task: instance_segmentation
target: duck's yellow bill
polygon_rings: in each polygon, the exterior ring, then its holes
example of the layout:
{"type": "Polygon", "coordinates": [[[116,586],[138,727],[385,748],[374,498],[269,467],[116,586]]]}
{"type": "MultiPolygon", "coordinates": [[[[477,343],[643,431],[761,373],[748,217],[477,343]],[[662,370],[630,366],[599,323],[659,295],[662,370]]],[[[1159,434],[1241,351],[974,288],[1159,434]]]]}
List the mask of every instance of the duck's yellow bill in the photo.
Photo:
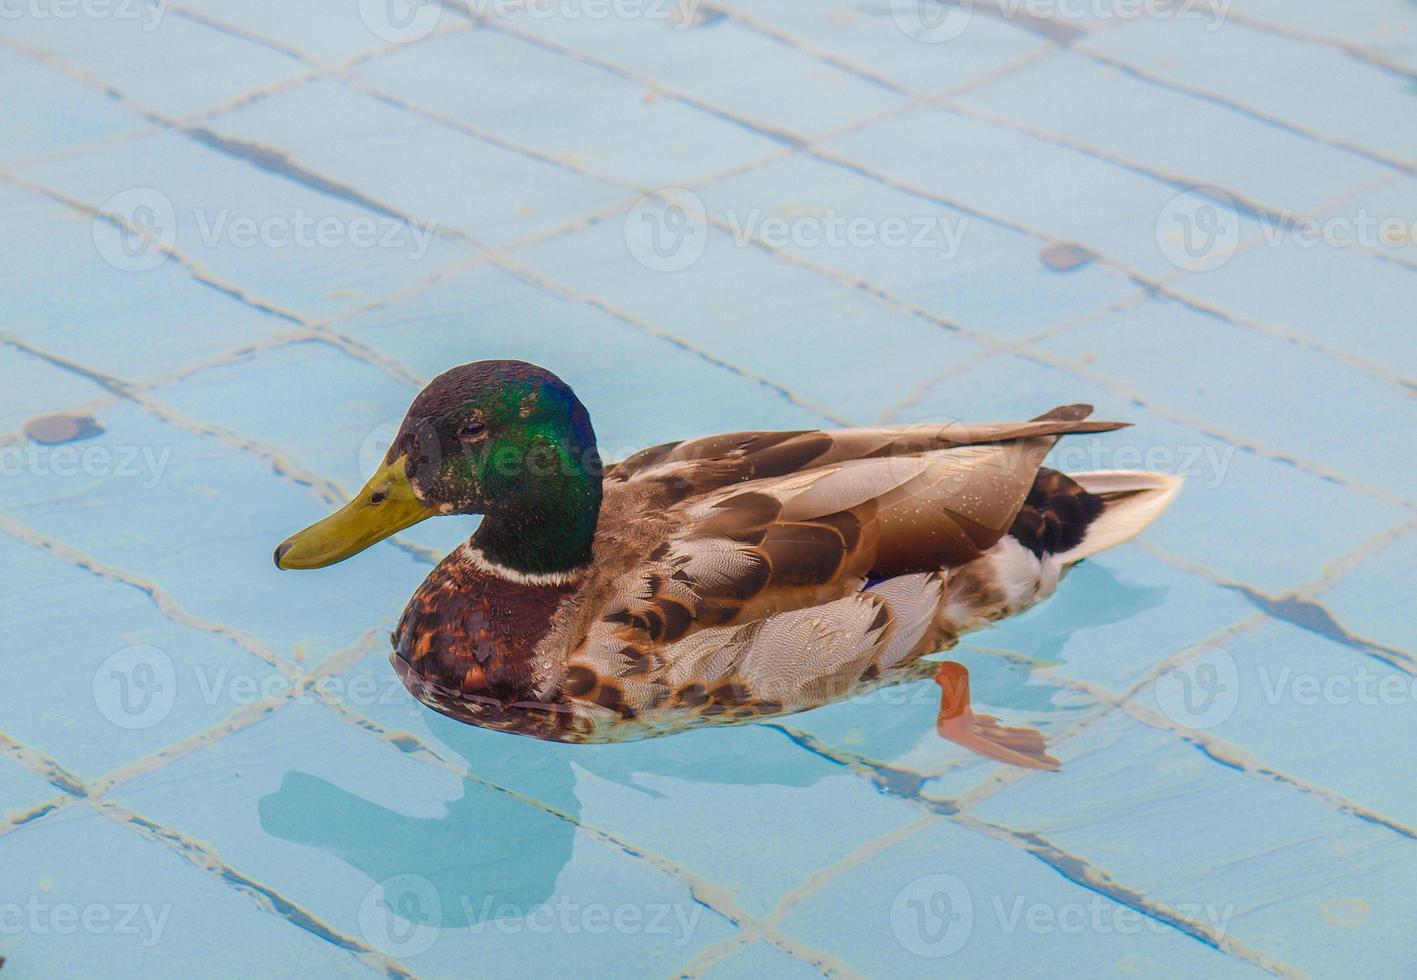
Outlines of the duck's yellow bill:
{"type": "Polygon", "coordinates": [[[275,551],[275,563],[281,569],[307,569],[324,567],[343,560],[394,534],[434,515],[437,511],[422,504],[416,497],[407,477],[407,456],[400,456],[377,471],[354,498],[336,513],[288,538],[275,551]]]}

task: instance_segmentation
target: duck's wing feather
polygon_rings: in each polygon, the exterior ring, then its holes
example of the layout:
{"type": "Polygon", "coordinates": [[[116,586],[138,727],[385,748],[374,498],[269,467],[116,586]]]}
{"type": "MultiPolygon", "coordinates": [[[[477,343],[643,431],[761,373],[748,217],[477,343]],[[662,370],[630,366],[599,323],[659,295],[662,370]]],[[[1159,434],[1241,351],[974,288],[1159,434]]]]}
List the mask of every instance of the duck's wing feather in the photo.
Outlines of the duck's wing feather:
{"type": "Polygon", "coordinates": [[[713,489],[753,480],[785,476],[813,468],[851,460],[903,456],[961,446],[1081,432],[1102,432],[1121,427],[1124,423],[1086,420],[1093,407],[1080,404],[1059,407],[1028,422],[919,424],[906,426],[853,428],[834,430],[759,431],[725,433],[658,445],[636,453],[605,470],[609,483],[652,482],[673,489],[682,498],[705,493],[713,489]]]}
{"type": "Polygon", "coordinates": [[[672,481],[673,492],[656,539],[639,543],[641,559],[592,597],[583,641],[566,661],[573,694],[613,707],[641,712],[669,698],[709,696],[718,688],[725,707],[743,694],[751,702],[797,700],[854,682],[871,663],[886,667],[905,656],[925,632],[943,591],[942,570],[976,559],[1006,533],[1032,486],[1040,464],[1059,434],[1117,427],[1073,418],[1047,418],[1027,423],[811,433],[737,434],[660,447],[618,473],[621,481],[672,481]],[[712,486],[694,493],[683,485],[712,486]]]}

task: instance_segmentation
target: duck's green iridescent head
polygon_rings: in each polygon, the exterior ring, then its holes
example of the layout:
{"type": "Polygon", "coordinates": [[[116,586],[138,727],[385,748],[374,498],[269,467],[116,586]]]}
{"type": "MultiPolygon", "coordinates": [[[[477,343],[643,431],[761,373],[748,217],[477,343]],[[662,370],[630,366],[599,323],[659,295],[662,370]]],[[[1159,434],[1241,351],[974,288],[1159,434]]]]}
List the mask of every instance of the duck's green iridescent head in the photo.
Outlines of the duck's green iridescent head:
{"type": "Polygon", "coordinates": [[[588,413],[568,386],[552,373],[525,361],[480,361],[452,369],[433,380],[414,400],[380,468],[355,498],[337,513],[286,540],[275,553],[280,568],[312,568],[330,565],[426,518],[442,514],[485,514],[473,542],[490,560],[519,572],[542,573],[568,570],[588,562],[601,500],[601,466],[588,413]]]}

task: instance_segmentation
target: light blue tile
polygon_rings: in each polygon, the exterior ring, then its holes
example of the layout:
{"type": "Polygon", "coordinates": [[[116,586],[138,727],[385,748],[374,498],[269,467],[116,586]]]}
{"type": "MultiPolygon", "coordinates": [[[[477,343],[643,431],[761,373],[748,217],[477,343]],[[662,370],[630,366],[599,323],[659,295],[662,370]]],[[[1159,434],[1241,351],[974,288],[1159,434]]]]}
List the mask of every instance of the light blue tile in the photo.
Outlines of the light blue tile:
{"type": "MultiPolygon", "coordinates": [[[[0,411],[0,433],[20,433],[30,419],[38,416],[77,408],[106,394],[106,389],[77,373],[57,366],[48,361],[8,345],[0,345],[0,354],[5,360],[7,393],[0,411]]],[[[19,436],[13,445],[3,447],[6,458],[5,477],[16,475],[15,470],[30,465],[27,458],[33,451],[51,455],[55,450],[50,447],[27,449],[25,440],[19,436]]]]}
{"type": "Polygon", "coordinates": [[[1417,649],[1417,609],[1414,605],[1417,587],[1417,533],[1409,532],[1397,537],[1363,561],[1322,594],[1320,599],[1350,632],[1409,651],[1417,649]]]}
{"type": "Polygon", "coordinates": [[[10,675],[32,679],[0,688],[0,715],[5,733],[57,760],[68,771],[90,782],[114,769],[153,754],[172,743],[218,725],[229,713],[286,687],[271,667],[226,638],[178,626],[162,615],[151,597],[136,587],[104,579],[11,538],[0,538],[0,559],[14,583],[0,600],[0,660],[10,675]],[[76,607],[85,610],[81,617],[71,615],[76,607]]]}
{"type": "MultiPolygon", "coordinates": [[[[155,231],[154,242],[168,244],[220,289],[298,316],[317,318],[405,289],[469,251],[438,236],[435,229],[411,225],[352,203],[323,186],[302,184],[285,165],[253,149],[258,163],[209,148],[194,137],[165,132],[112,146],[86,157],[49,163],[26,175],[102,211],[121,214],[155,231]]],[[[101,255],[132,275],[152,274],[138,270],[174,263],[158,247],[131,236],[122,242],[106,223],[101,255]]]]}
{"type": "MultiPolygon", "coordinates": [[[[1417,374],[1417,353],[1404,332],[1404,304],[1417,285],[1417,270],[1348,249],[1320,245],[1307,247],[1282,232],[1279,244],[1263,243],[1240,252],[1222,267],[1181,277],[1170,286],[1178,293],[1242,317],[1291,331],[1411,377],[1417,374]]],[[[1409,221],[1417,222],[1417,197],[1413,198],[1413,216],[1409,221]]]]}
{"type": "Polygon", "coordinates": [[[673,4],[645,4],[646,16],[513,18],[514,24],[585,56],[613,62],[617,66],[706,104],[714,114],[723,113],[751,127],[808,139],[832,131],[905,103],[902,95],[712,13],[687,21],[673,17],[673,4]]]}
{"type": "Polygon", "coordinates": [[[1209,695],[1201,668],[1178,668],[1141,693],[1138,700],[1181,725],[1202,727],[1202,735],[1217,737],[1268,767],[1344,797],[1380,817],[1411,827],[1417,824],[1417,809],[1406,786],[1392,778],[1393,764],[1389,747],[1410,744],[1417,721],[1412,710],[1417,697],[1417,681],[1409,674],[1357,650],[1288,624],[1271,622],[1205,650],[1201,664],[1222,662],[1235,668],[1216,686],[1214,703],[1196,711],[1193,702],[1177,702],[1173,691],[1182,683],[1209,695]]]}
{"type": "MultiPolygon", "coordinates": [[[[1034,977],[1129,974],[1163,977],[1262,975],[1260,971],[1228,959],[1214,949],[1068,879],[1024,849],[943,820],[863,861],[855,862],[798,904],[783,926],[785,932],[833,955],[855,972],[870,976],[935,977],[940,975],[1034,977]]],[[[1029,786],[1058,781],[1044,777],[1025,782],[1029,786]]]]}
{"type": "Polygon", "coordinates": [[[790,402],[777,391],[708,361],[682,345],[645,333],[597,307],[560,298],[496,268],[481,266],[444,278],[413,298],[397,301],[342,322],[339,329],[405,363],[428,379],[458,364],[481,359],[508,358],[529,360],[557,373],[572,386],[591,414],[603,457],[613,461],[649,445],[715,432],[773,428],[814,428],[827,423],[823,417],[790,402]]]}
{"type": "Polygon", "coordinates": [[[1230,111],[1207,100],[1169,90],[1069,51],[1060,53],[983,85],[961,96],[961,103],[1116,154],[1170,177],[1183,186],[1216,185],[1277,209],[1310,210],[1352,187],[1388,173],[1388,169],[1352,153],[1303,138],[1230,111]],[[1165,127],[1150,124],[1165,118],[1165,127]]]}
{"type": "Polygon", "coordinates": [[[1406,0],[1354,0],[1341,6],[1322,2],[1293,2],[1289,0],[1232,0],[1231,9],[1234,13],[1258,19],[1276,27],[1312,33],[1320,38],[1341,40],[1378,53],[1417,70],[1417,16],[1406,0]]]}
{"type": "Polygon", "coordinates": [[[813,48],[821,50],[911,90],[934,93],[961,86],[1006,66],[1051,49],[1049,41],[1005,18],[990,16],[987,8],[975,8],[963,34],[943,40],[952,30],[935,33],[920,30],[922,23],[913,17],[909,6],[862,8],[845,5],[804,5],[788,0],[736,0],[730,7],[813,48]],[[942,37],[935,43],[921,38],[942,37]]]}
{"type": "Polygon", "coordinates": [[[1140,548],[1123,546],[1104,553],[1073,568],[1060,583],[1057,594],[1024,615],[1005,620],[993,628],[966,636],[965,645],[983,649],[1001,648],[1031,659],[1065,677],[1103,686],[1116,695],[1124,694],[1160,661],[1251,615],[1255,608],[1241,596],[1198,577],[1176,571],[1140,548]]]}
{"type": "Polygon", "coordinates": [[[105,261],[95,245],[93,221],[76,210],[39,195],[0,184],[0,208],[27,231],[26,248],[15,250],[0,268],[0,316],[6,330],[38,348],[123,380],[138,381],[183,368],[295,325],[288,321],[257,309],[220,290],[203,283],[171,261],[144,272],[124,271],[105,261]]]}
{"type": "Polygon", "coordinates": [[[1354,962],[1411,963],[1417,949],[1395,894],[1404,894],[1417,860],[1413,842],[1391,831],[1348,815],[1296,790],[1222,766],[1189,743],[1115,713],[1060,749],[1064,769],[1053,778],[1021,780],[974,808],[976,815],[1033,833],[1103,869],[1114,880],[1169,906],[1200,905],[1230,917],[1223,933],[1306,973],[1327,973],[1354,962]]]}
{"type": "MultiPolygon", "coordinates": [[[[616,847],[597,842],[569,822],[476,780],[465,780],[439,765],[419,761],[316,704],[298,704],[243,732],[118,791],[125,804],[207,842],[231,865],[269,885],[342,933],[387,949],[422,976],[463,975],[470,961],[489,974],[520,969],[551,969],[573,957],[589,975],[665,973],[693,955],[700,946],[726,938],[734,927],[696,901],[686,887],[616,847]],[[410,933],[407,920],[390,924],[378,913],[380,894],[396,906],[411,881],[431,931],[426,949],[388,943],[410,933]]],[[[578,775],[562,770],[573,785],[578,775]]]]}
{"type": "Polygon", "coordinates": [[[820,977],[821,973],[816,967],[763,940],[758,940],[736,951],[717,963],[702,975],[713,980],[753,980],[766,976],[788,980],[801,980],[820,977]]]}
{"type": "Polygon", "coordinates": [[[288,976],[294,964],[323,976],[371,978],[379,974],[312,931],[287,921],[168,847],[85,808],[72,808],[0,840],[0,857],[6,864],[6,904],[19,910],[20,930],[5,937],[6,972],[23,979],[85,975],[99,962],[113,975],[165,978],[213,978],[228,975],[234,963],[247,976],[288,976]]]}
{"type": "Polygon", "coordinates": [[[396,428],[417,391],[385,372],[326,343],[311,341],[268,350],[249,360],[207,368],[170,385],[155,388],[151,394],[186,417],[206,421],[291,455],[310,471],[338,482],[348,494],[356,491],[382,461],[383,452],[372,441],[379,426],[396,428]]]}
{"type": "MultiPolygon", "coordinates": [[[[317,0],[295,6],[276,0],[192,0],[183,7],[259,38],[269,38],[326,64],[339,63],[388,43],[372,28],[385,27],[387,16],[378,4],[352,4],[337,0],[317,0]],[[366,14],[373,23],[373,27],[365,19],[366,14]]],[[[410,37],[421,25],[424,14],[420,11],[410,24],[410,37]]],[[[386,8],[394,17],[399,13],[393,8],[386,8]]]]}
{"type": "Polygon", "coordinates": [[[1088,367],[1151,397],[1169,409],[1212,424],[1222,431],[1261,445],[1282,456],[1308,461],[1370,486],[1411,498],[1417,491],[1404,448],[1393,442],[1355,440],[1351,419],[1334,412],[1308,412],[1303,427],[1296,433],[1292,418],[1273,407],[1293,400],[1297,391],[1301,405],[1363,404],[1365,425],[1378,432],[1400,427],[1413,416],[1410,395],[1373,375],[1348,366],[1323,353],[1191,310],[1174,300],[1147,300],[1045,341],[1039,348],[1088,367]]]}
{"type": "Polygon", "coordinates": [[[1135,292],[1136,284],[1096,261],[1063,273],[1050,269],[1041,258],[1043,246],[1037,238],[993,224],[950,207],[898,191],[849,170],[798,155],[753,172],[706,186],[700,193],[710,211],[731,229],[730,234],[780,236],[773,241],[805,260],[862,281],[865,288],[878,287],[960,326],[1012,338],[1029,335],[1085,314],[1135,292]],[[848,233],[853,221],[860,225],[861,234],[848,233]]]}
{"type": "Polygon", "coordinates": [[[0,794],[4,801],[0,808],[0,822],[18,818],[41,805],[62,795],[62,791],[39,776],[6,757],[0,755],[0,794]]]}
{"type": "Polygon", "coordinates": [[[1201,20],[1142,19],[1122,30],[1097,32],[1080,44],[1083,51],[1095,50],[1169,82],[1181,83],[1330,138],[1345,140],[1372,152],[1407,161],[1417,157],[1417,133],[1405,121],[1410,120],[1416,97],[1407,79],[1350,57],[1344,52],[1260,31],[1230,20],[1221,30],[1210,31],[1201,20]],[[1354,112],[1354,98],[1360,98],[1364,111],[1354,112]]]}
{"type": "MultiPolygon", "coordinates": [[[[1158,240],[1157,223],[1180,192],[1175,185],[1013,130],[932,107],[895,116],[867,129],[826,141],[825,149],[882,176],[980,213],[978,220],[1002,222],[1062,241],[1076,242],[1146,275],[1168,275],[1176,271],[1158,240]]],[[[1243,238],[1253,233],[1254,222],[1241,214],[1237,219],[1243,238]]]]}
{"type": "Polygon", "coordinates": [[[390,687],[387,654],[379,651],[340,678],[337,695],[355,711],[394,731],[410,731],[450,760],[461,760],[472,772],[564,810],[591,827],[610,829],[634,848],[662,855],[732,893],[739,905],[752,915],[766,915],[787,890],[865,842],[909,823],[920,811],[906,802],[881,793],[845,768],[804,750],[779,732],[757,725],[685,733],[651,740],[601,745],[563,745],[468,726],[430,712],[390,687]],[[837,815],[828,833],[816,818],[827,811],[837,815]]]}
{"type": "Polygon", "coordinates": [[[50,154],[149,125],[148,120],[95,89],[34,58],[7,47],[0,50],[0,98],[7,106],[7,113],[0,125],[0,162],[11,163],[20,159],[50,154]],[[26,98],[29,93],[44,92],[43,100],[26,98]]]}
{"type": "Polygon", "coordinates": [[[1334,231],[1348,234],[1351,227],[1354,241],[1381,257],[1398,260],[1410,267],[1417,266],[1417,178],[1400,175],[1369,188],[1331,210],[1337,218],[1351,220],[1351,225],[1336,221],[1334,231]]]}
{"type": "MultiPolygon", "coordinates": [[[[605,222],[579,234],[526,249],[524,257],[550,279],[570,285],[748,371],[783,386],[814,403],[855,422],[870,422],[905,398],[915,388],[980,349],[975,343],[932,322],[894,311],[870,300],[857,289],[792,265],[757,248],[739,245],[729,233],[709,228],[702,257],[681,271],[655,271],[639,262],[627,247],[623,222],[605,222]]],[[[666,222],[673,216],[662,210],[639,215],[666,222]]]]}
{"type": "Polygon", "coordinates": [[[602,209],[629,196],[623,190],[479,140],[457,130],[400,109],[337,82],[317,80],[218,117],[212,124],[219,132],[261,145],[280,147],[298,166],[336,181],[433,228],[459,231],[494,247],[555,228],[583,214],[602,209]]]}
{"type": "Polygon", "coordinates": [[[427,41],[414,48],[402,48],[358,67],[358,75],[389,94],[598,174],[649,187],[679,184],[765,156],[781,148],[780,143],[736,124],[646,90],[642,85],[511,36],[487,29],[477,29],[427,41]],[[541,85],[554,87],[558,98],[549,101],[538,95],[541,85]],[[462,80],[458,85],[447,84],[449,76],[462,80]]]}
{"type": "Polygon", "coordinates": [[[7,18],[7,35],[24,44],[53,52],[140,105],[172,117],[186,116],[303,71],[299,62],[275,51],[175,15],[164,5],[141,3],[91,4],[84,8],[56,0],[36,0],[16,9],[21,16],[7,18]]]}
{"type": "Polygon", "coordinates": [[[279,477],[258,457],[165,424],[126,403],[98,416],[106,433],[81,445],[111,451],[107,466],[30,466],[5,482],[6,504],[20,521],[106,563],[147,577],[190,613],[240,628],[283,657],[313,665],[335,651],[356,645],[369,630],[391,628],[407,597],[429,568],[388,543],[379,544],[352,562],[299,578],[275,568],[271,557],[274,547],[290,534],[326,515],[328,509],[299,485],[279,477]]]}
{"type": "Polygon", "coordinates": [[[1406,519],[1406,510],[1364,496],[1278,460],[1266,458],[1148,413],[1126,397],[1049,366],[1014,356],[992,359],[930,390],[917,407],[921,415],[952,415],[972,420],[1032,418],[1051,405],[1083,401],[1096,405],[1095,418],[1134,422],[1133,427],[1096,436],[1073,436],[1061,442],[1049,461],[1066,472],[1115,469],[1148,469],[1182,474],[1187,482],[1167,512],[1145,534],[1148,542],[1277,596],[1319,577],[1329,561],[1362,545],[1370,537],[1406,519]],[[1312,520],[1317,513],[1328,515],[1325,521],[1312,520]],[[1303,535],[1293,533],[1294,527],[1306,528],[1303,535]]]}

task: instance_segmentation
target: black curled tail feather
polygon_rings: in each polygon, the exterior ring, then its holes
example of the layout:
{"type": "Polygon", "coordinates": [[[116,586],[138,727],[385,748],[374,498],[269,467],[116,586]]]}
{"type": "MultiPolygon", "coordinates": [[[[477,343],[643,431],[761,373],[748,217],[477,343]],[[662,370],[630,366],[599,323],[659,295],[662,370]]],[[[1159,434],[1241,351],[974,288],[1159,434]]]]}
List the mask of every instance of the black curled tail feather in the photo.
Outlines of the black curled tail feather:
{"type": "MultiPolygon", "coordinates": [[[[1063,473],[1047,468],[1041,468],[1008,533],[1040,559],[1045,553],[1054,555],[1069,551],[1082,542],[1090,525],[1104,512],[1104,501],[1101,496],[1090,493],[1063,473]]],[[[1067,408],[1083,408],[1087,406],[1070,406],[1067,408]]]]}

